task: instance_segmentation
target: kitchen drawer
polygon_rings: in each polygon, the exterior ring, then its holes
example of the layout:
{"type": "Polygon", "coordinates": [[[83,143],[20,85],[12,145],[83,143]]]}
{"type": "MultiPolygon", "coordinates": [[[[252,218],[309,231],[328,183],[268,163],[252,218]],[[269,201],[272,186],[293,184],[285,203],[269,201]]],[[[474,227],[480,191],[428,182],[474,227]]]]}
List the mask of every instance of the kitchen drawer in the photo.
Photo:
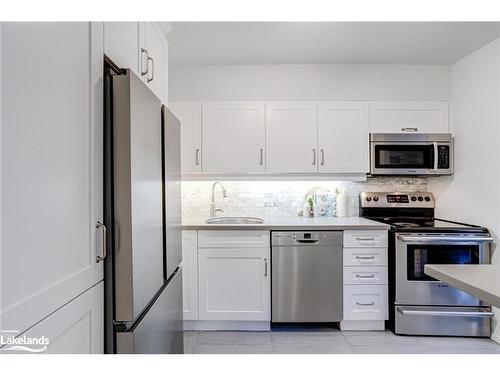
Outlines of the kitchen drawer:
{"type": "Polygon", "coordinates": [[[344,285],[352,285],[361,284],[366,285],[387,284],[388,280],[388,269],[384,266],[379,267],[343,267],[343,281],[344,285]]]}
{"type": "Polygon", "coordinates": [[[387,257],[387,248],[344,248],[343,253],[343,266],[387,266],[388,262],[387,257]]]}
{"type": "Polygon", "coordinates": [[[388,243],[388,234],[387,230],[364,230],[360,231],[356,230],[345,230],[344,233],[344,247],[387,247],[388,243]]]}
{"type": "Polygon", "coordinates": [[[269,247],[270,243],[270,235],[269,231],[253,230],[200,230],[198,233],[198,248],[207,247],[215,247],[219,248],[221,247],[236,248],[259,247],[269,247]]]}
{"type": "Polygon", "coordinates": [[[386,285],[346,285],[344,288],[344,312],[343,320],[384,320],[388,319],[388,312],[387,308],[388,300],[388,289],[386,285]]]}

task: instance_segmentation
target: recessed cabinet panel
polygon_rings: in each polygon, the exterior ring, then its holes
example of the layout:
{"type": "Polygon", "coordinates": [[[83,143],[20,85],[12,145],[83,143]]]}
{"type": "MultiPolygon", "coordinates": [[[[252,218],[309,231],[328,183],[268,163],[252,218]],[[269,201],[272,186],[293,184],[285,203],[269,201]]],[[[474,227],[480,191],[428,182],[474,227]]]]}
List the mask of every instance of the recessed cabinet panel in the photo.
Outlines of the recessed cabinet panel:
{"type": "Polygon", "coordinates": [[[172,102],[168,105],[181,124],[181,170],[183,174],[188,173],[200,173],[202,168],[201,151],[201,102],[172,102]]]}
{"type": "Polygon", "coordinates": [[[264,103],[260,102],[208,102],[203,104],[203,121],[202,125],[203,139],[202,155],[203,165],[203,172],[224,174],[233,173],[261,173],[265,171],[265,140],[264,103]]]}
{"type": "Polygon", "coordinates": [[[319,159],[318,161],[320,173],[367,173],[369,169],[369,117],[368,104],[361,102],[322,102],[318,104],[318,145],[319,159]]]}
{"type": "Polygon", "coordinates": [[[253,321],[270,321],[270,276],[269,249],[250,248],[246,249],[216,248],[201,248],[199,252],[199,319],[204,320],[230,320],[253,321]]]}
{"type": "Polygon", "coordinates": [[[449,103],[445,102],[372,102],[370,105],[370,132],[375,133],[445,133],[449,132],[449,103]]]}
{"type": "Polygon", "coordinates": [[[183,272],[182,276],[183,290],[183,300],[184,320],[198,320],[198,259],[197,236],[197,231],[193,230],[184,230],[182,233],[182,264],[183,272]]]}
{"type": "Polygon", "coordinates": [[[266,102],[266,138],[267,172],[272,173],[301,173],[316,172],[318,162],[317,135],[317,112],[316,103],[312,102],[266,102]]]}

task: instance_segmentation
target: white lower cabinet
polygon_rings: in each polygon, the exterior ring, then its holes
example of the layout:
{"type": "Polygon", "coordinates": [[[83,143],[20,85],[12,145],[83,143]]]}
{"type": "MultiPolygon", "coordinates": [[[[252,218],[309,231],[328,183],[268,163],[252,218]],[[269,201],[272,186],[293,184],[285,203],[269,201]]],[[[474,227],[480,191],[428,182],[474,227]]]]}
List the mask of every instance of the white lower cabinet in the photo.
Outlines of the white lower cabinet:
{"type": "Polygon", "coordinates": [[[198,320],[198,255],[197,232],[196,230],[184,230],[182,233],[182,247],[183,289],[183,312],[184,320],[198,320]]]}
{"type": "Polygon", "coordinates": [[[342,330],[383,330],[388,314],[388,277],[387,256],[388,232],[383,230],[376,231],[372,230],[363,231],[351,230],[345,230],[344,235],[343,272],[343,320],[340,325],[342,330]]]}
{"type": "MultiPolygon", "coordinates": [[[[47,349],[44,353],[57,354],[102,354],[104,349],[104,283],[100,282],[31,328],[23,334],[29,338],[38,338],[44,335],[49,341],[47,349]]],[[[11,351],[5,351],[6,354],[11,351]]]]}
{"type": "Polygon", "coordinates": [[[199,248],[199,319],[214,320],[270,321],[270,252],[268,248],[199,248]]]}

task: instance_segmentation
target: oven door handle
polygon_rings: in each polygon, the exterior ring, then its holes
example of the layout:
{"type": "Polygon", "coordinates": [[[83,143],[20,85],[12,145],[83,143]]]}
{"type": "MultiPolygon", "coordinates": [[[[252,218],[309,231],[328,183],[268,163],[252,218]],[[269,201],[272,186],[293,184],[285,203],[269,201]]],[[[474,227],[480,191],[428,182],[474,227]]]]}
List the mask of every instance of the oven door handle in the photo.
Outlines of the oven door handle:
{"type": "Polygon", "coordinates": [[[471,237],[463,236],[409,236],[397,234],[397,239],[404,242],[424,242],[428,243],[431,242],[435,243],[456,242],[470,243],[473,242],[492,242],[494,238],[490,237],[477,237],[469,236],[471,237]]]}
{"type": "Polygon", "coordinates": [[[437,316],[460,317],[493,317],[495,313],[488,311],[460,311],[438,310],[418,310],[406,309],[401,307],[397,307],[397,312],[403,315],[429,316],[437,316]]]}

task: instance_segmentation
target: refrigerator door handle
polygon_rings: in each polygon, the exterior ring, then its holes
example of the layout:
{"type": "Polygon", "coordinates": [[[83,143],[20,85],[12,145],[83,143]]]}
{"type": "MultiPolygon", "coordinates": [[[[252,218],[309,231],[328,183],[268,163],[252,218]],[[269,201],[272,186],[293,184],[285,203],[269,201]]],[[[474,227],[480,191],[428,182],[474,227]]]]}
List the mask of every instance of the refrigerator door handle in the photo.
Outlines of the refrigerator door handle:
{"type": "Polygon", "coordinates": [[[102,222],[98,221],[97,221],[95,225],[96,229],[101,229],[103,234],[102,243],[102,255],[100,256],[96,256],[96,263],[98,263],[106,258],[107,254],[106,241],[107,243],[107,232],[106,227],[102,222]]]}

